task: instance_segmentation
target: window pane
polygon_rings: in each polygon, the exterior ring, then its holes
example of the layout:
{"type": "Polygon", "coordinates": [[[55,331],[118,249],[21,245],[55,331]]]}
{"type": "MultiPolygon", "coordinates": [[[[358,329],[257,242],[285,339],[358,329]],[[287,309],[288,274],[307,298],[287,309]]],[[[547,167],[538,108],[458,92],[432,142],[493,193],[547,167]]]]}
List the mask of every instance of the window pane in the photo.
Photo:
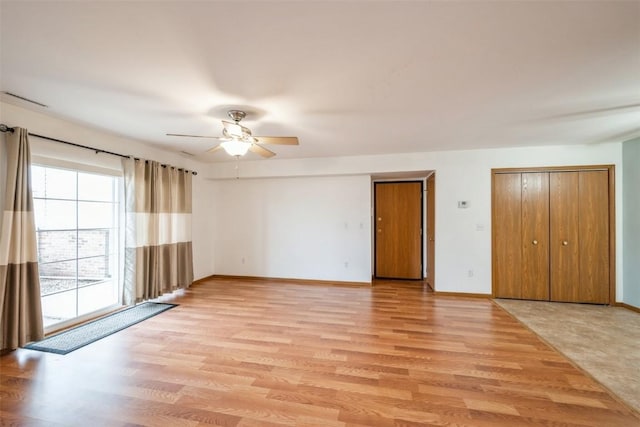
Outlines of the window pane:
{"type": "Polygon", "coordinates": [[[45,197],[45,168],[38,166],[32,166],[31,171],[32,191],[33,197],[45,197]]]}
{"type": "Polygon", "coordinates": [[[81,287],[93,282],[107,279],[112,276],[112,266],[110,262],[111,257],[107,256],[97,256],[78,260],[78,270],[79,286],[81,287]]]}
{"type": "Polygon", "coordinates": [[[104,201],[113,201],[114,197],[114,186],[115,178],[109,176],[84,173],[78,173],[78,199],[81,200],[104,201]]]}
{"type": "Polygon", "coordinates": [[[38,260],[39,264],[48,263],[53,261],[72,260],[76,258],[77,243],[76,240],[76,230],[62,230],[48,231],[44,230],[37,233],[38,260]]]}
{"type": "Polygon", "coordinates": [[[79,288],[78,291],[78,315],[81,315],[95,311],[110,305],[117,304],[118,300],[117,291],[118,287],[114,278],[106,281],[93,282],[79,288]]]}
{"type": "Polygon", "coordinates": [[[78,228],[82,229],[93,228],[112,228],[115,224],[115,211],[113,203],[91,202],[78,202],[78,216],[79,214],[78,228]]]}
{"type": "Polygon", "coordinates": [[[76,191],[76,179],[77,173],[73,171],[46,167],[44,173],[44,186],[45,192],[43,197],[49,198],[75,200],[77,192],[76,191]]]}
{"type": "Polygon", "coordinates": [[[78,282],[78,315],[88,313],[109,305],[114,304],[118,301],[116,275],[115,256],[101,256],[78,260],[79,279],[78,282]]]}
{"type": "Polygon", "coordinates": [[[46,295],[62,291],[76,288],[76,260],[68,261],[47,263],[39,266],[40,279],[41,283],[41,294],[46,295]]]}
{"type": "Polygon", "coordinates": [[[73,289],[58,293],[47,295],[43,294],[41,298],[43,315],[43,323],[45,327],[67,320],[77,317],[77,291],[74,286],[73,289]]]}
{"type": "Polygon", "coordinates": [[[117,231],[113,229],[92,229],[88,230],[78,230],[78,257],[83,258],[97,256],[102,256],[111,254],[117,252],[117,239],[116,241],[117,231]]]}
{"type": "Polygon", "coordinates": [[[38,230],[42,229],[47,230],[72,229],[76,229],[76,201],[47,200],[34,199],[34,210],[36,226],[38,230]]]}

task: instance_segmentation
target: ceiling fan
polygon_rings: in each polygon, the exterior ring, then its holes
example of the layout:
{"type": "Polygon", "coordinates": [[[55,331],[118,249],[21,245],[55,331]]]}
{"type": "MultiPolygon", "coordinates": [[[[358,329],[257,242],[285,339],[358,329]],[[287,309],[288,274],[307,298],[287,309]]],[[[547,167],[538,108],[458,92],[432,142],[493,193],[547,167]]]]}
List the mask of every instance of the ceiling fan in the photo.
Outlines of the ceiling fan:
{"type": "Polygon", "coordinates": [[[208,152],[213,152],[222,148],[230,155],[238,157],[245,155],[249,151],[258,154],[266,158],[273,157],[276,153],[262,146],[262,144],[299,145],[298,137],[253,136],[250,129],[239,124],[242,119],[246,117],[246,112],[239,110],[229,110],[228,115],[233,121],[222,120],[223,128],[223,136],[219,137],[213,136],[195,135],[166,133],[167,136],[207,138],[220,140],[219,144],[208,150],[208,152]]]}

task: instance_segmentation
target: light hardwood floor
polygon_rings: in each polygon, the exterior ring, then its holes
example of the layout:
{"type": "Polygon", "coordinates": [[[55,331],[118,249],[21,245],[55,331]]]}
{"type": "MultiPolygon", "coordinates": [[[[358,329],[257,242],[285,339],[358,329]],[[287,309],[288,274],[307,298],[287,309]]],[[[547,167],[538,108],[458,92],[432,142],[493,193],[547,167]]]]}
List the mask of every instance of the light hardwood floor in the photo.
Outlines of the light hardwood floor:
{"type": "Polygon", "coordinates": [[[436,296],[409,282],[381,282],[372,288],[283,283],[276,281],[228,280],[217,279],[199,283],[180,296],[168,299],[180,306],[64,356],[21,349],[0,358],[0,425],[51,426],[323,426],[404,426],[441,425],[490,426],[547,425],[578,426],[640,426],[640,417],[490,300],[436,296]]]}

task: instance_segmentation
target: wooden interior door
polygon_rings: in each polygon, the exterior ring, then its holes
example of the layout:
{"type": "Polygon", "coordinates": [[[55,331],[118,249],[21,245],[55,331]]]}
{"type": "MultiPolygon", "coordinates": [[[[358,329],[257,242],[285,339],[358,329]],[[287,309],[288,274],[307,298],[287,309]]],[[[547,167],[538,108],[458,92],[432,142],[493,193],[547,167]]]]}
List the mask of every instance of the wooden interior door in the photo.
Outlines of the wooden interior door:
{"type": "Polygon", "coordinates": [[[493,264],[494,296],[500,298],[522,298],[521,274],[522,270],[522,252],[521,248],[522,236],[522,173],[501,173],[493,175],[493,201],[492,205],[493,213],[492,223],[493,227],[493,264]]]}
{"type": "Polygon", "coordinates": [[[427,266],[426,270],[427,274],[427,284],[435,291],[435,172],[427,178],[426,183],[427,213],[426,217],[427,257],[427,266]]]}
{"type": "Polygon", "coordinates": [[[374,183],[375,211],[375,278],[412,279],[422,279],[422,181],[409,181],[407,182],[378,182],[374,183]]]}
{"type": "Polygon", "coordinates": [[[579,213],[579,172],[550,172],[550,297],[551,301],[570,302],[579,302],[580,268],[579,213]]]}
{"type": "Polygon", "coordinates": [[[579,225],[580,247],[579,257],[580,275],[578,297],[577,302],[604,304],[609,304],[609,193],[608,170],[594,170],[592,171],[580,171],[578,180],[579,190],[579,225]]]}
{"type": "Polygon", "coordinates": [[[542,172],[522,173],[522,176],[522,263],[521,298],[533,300],[549,300],[549,174],[542,172]]]}

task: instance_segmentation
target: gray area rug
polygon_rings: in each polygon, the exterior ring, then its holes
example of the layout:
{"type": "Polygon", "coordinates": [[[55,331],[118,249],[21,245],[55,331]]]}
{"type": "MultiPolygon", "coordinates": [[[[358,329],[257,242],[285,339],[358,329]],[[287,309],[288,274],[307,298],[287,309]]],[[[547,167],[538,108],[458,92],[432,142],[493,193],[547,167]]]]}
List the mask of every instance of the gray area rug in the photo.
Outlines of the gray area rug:
{"type": "Polygon", "coordinates": [[[493,301],[503,308],[593,377],[631,407],[640,413],[640,314],[624,308],[597,305],[499,299],[493,301]]]}
{"type": "Polygon", "coordinates": [[[59,354],[64,355],[124,329],[172,308],[177,304],[157,303],[147,302],[109,315],[46,338],[40,341],[28,344],[23,348],[59,354]]]}

